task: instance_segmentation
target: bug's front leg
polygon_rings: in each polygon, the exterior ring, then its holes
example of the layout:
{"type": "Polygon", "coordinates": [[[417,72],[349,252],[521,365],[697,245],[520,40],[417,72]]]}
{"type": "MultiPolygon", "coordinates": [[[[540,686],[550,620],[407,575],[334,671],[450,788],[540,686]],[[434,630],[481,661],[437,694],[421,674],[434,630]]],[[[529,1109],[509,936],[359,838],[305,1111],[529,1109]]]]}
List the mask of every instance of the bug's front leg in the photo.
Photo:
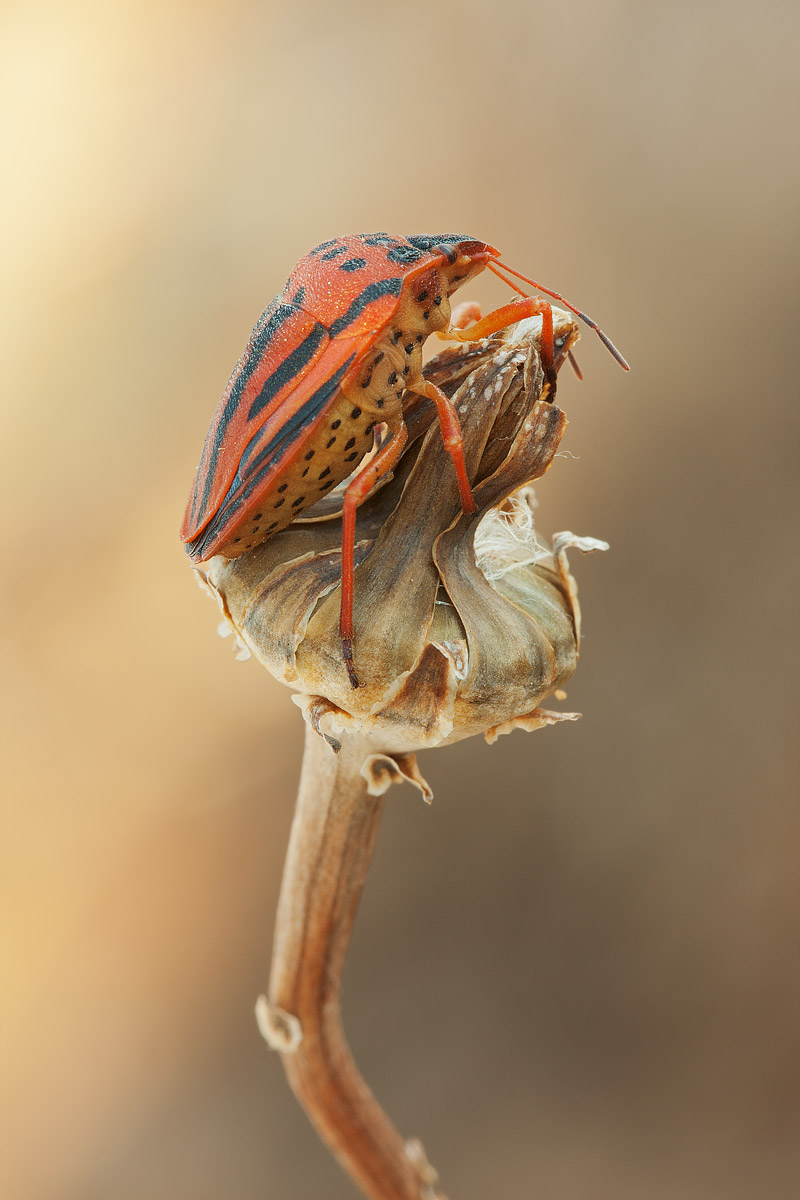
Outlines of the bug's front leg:
{"type": "Polygon", "coordinates": [[[402,422],[390,439],[379,449],[377,453],[353,479],[344,493],[342,525],[342,575],[339,631],[344,661],[352,688],[358,688],[360,683],[354,669],[352,649],[353,631],[354,554],[356,509],[367,496],[377,481],[391,470],[400,458],[408,437],[406,426],[402,422]]]}
{"type": "MultiPolygon", "coordinates": [[[[539,297],[521,297],[491,312],[487,316],[464,328],[458,327],[452,321],[448,328],[437,332],[437,337],[465,341],[482,339],[518,321],[534,315],[542,315],[542,330],[540,352],[546,382],[549,386],[548,398],[552,403],[556,390],[556,373],[552,307],[549,301],[539,297]]],[[[463,315],[457,310],[458,317],[463,315]]]]}
{"type": "MultiPolygon", "coordinates": [[[[475,301],[465,301],[458,304],[452,309],[449,328],[462,330],[466,328],[470,325],[480,321],[483,315],[481,305],[475,301]]],[[[440,334],[440,336],[448,336],[445,334],[440,334]]]]}

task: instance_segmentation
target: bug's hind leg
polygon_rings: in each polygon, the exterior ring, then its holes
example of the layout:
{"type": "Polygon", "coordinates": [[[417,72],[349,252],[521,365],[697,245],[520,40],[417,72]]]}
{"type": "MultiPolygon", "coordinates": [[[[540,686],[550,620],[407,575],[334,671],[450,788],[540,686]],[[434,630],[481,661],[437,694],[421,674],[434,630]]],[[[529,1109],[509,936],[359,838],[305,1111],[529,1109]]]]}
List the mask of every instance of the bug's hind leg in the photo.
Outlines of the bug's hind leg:
{"type": "Polygon", "coordinates": [[[424,379],[414,384],[411,390],[432,400],[436,405],[444,445],[454,464],[458,481],[462,507],[464,513],[474,513],[477,507],[474,500],[463,454],[463,439],[457,414],[452,401],[445,393],[430,381],[424,379]]]}
{"type": "Polygon", "coordinates": [[[377,481],[394,467],[403,452],[408,436],[406,426],[402,423],[391,438],[383,444],[375,455],[352,480],[344,494],[342,523],[342,575],[339,631],[343,656],[351,686],[357,688],[361,685],[354,669],[352,652],[353,630],[354,553],[356,509],[367,496],[377,481]]]}
{"type": "Polygon", "coordinates": [[[549,388],[547,399],[553,401],[556,390],[556,377],[552,306],[549,301],[539,297],[520,297],[497,309],[465,328],[454,327],[452,323],[446,330],[438,332],[439,337],[461,341],[468,341],[482,339],[518,321],[534,315],[542,315],[542,330],[540,351],[545,380],[549,388]]]}

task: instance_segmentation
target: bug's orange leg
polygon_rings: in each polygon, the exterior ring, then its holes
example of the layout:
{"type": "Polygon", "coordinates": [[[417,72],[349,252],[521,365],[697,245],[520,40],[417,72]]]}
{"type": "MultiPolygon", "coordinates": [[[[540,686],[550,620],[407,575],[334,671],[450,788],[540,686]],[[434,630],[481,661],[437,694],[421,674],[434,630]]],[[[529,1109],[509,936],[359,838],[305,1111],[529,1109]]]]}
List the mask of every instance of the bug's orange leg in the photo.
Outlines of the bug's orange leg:
{"type": "Polygon", "coordinates": [[[436,404],[444,445],[452,460],[456,471],[461,499],[462,510],[466,513],[474,513],[477,508],[472,493],[463,453],[463,441],[459,420],[453,403],[447,395],[428,380],[423,380],[418,384],[414,384],[413,389],[416,393],[425,396],[436,404]]]}
{"type": "Polygon", "coordinates": [[[534,315],[542,315],[541,359],[546,381],[550,388],[549,401],[554,399],[556,387],[556,374],[552,307],[549,301],[539,297],[521,297],[489,313],[486,317],[465,329],[449,328],[439,335],[465,342],[484,338],[518,321],[534,315]]]}
{"type": "Polygon", "coordinates": [[[388,473],[399,459],[408,438],[406,426],[402,423],[390,440],[384,443],[372,459],[353,479],[345,491],[343,505],[342,544],[342,575],[339,630],[343,655],[350,682],[353,688],[358,688],[360,683],[354,669],[352,650],[353,628],[354,561],[355,521],[357,507],[367,496],[378,479],[388,473]]]}
{"type": "MultiPolygon", "coordinates": [[[[482,319],[482,310],[480,304],[474,301],[464,301],[454,307],[451,314],[450,324],[450,328],[463,329],[469,325],[482,319]]],[[[443,336],[440,332],[438,336],[443,336]]]]}

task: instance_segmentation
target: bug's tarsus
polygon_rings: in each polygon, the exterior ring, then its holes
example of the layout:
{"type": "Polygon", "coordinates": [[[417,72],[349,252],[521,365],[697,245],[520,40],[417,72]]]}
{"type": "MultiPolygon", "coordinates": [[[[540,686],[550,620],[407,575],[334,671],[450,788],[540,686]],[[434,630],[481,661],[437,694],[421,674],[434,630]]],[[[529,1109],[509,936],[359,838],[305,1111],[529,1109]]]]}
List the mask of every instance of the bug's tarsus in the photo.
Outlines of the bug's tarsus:
{"type": "Polygon", "coordinates": [[[566,299],[563,295],[546,287],[499,261],[490,262],[487,263],[487,268],[513,288],[514,284],[504,276],[498,268],[522,280],[533,287],[563,304],[596,332],[602,342],[623,369],[629,371],[630,367],[626,360],[613,343],[596,322],[566,299]]]}
{"type": "Polygon", "coordinates": [[[341,641],[342,652],[350,683],[353,689],[357,689],[362,686],[356,674],[353,663],[352,642],[351,638],[342,638],[341,641]]]}

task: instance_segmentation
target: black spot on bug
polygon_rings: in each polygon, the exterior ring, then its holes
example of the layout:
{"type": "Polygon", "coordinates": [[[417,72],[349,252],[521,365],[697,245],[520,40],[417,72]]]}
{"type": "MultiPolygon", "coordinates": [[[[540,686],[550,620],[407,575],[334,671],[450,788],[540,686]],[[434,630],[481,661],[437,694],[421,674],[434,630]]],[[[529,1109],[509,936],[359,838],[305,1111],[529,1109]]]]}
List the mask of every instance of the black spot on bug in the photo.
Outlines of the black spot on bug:
{"type": "Polygon", "coordinates": [[[260,512],[255,514],[254,515],[253,520],[255,521],[259,521],[262,517],[263,514],[260,512]]]}
{"type": "Polygon", "coordinates": [[[254,525],[252,531],[253,534],[257,533],[260,527],[259,525],[254,525]]]}
{"type": "Polygon", "coordinates": [[[372,381],[372,374],[370,374],[361,384],[362,389],[366,389],[371,385],[372,381]]]}
{"type": "Polygon", "coordinates": [[[351,437],[346,444],[344,448],[347,450],[351,449],[355,445],[356,439],[351,437]]]}
{"type": "Polygon", "coordinates": [[[417,301],[420,303],[424,302],[428,297],[429,293],[428,290],[421,290],[417,297],[417,301]]]}
{"type": "Polygon", "coordinates": [[[273,507],[276,509],[280,507],[285,503],[285,499],[281,498],[275,503],[273,507]]]}
{"type": "Polygon", "coordinates": [[[329,465],[322,471],[318,477],[320,480],[327,477],[330,473],[331,469],[329,465]]]}
{"type": "Polygon", "coordinates": [[[366,236],[362,239],[365,245],[369,246],[392,247],[397,243],[397,239],[390,235],[383,233],[377,233],[372,235],[366,236]]]}
{"type": "Polygon", "coordinates": [[[307,475],[310,468],[306,467],[304,469],[301,474],[301,478],[303,478],[307,475]]]}
{"type": "Polygon", "coordinates": [[[279,493],[282,493],[286,491],[288,487],[288,483],[283,483],[277,489],[279,493]]]}
{"type": "Polygon", "coordinates": [[[434,305],[436,306],[440,306],[442,302],[442,297],[441,295],[437,295],[434,299],[434,305]]]}
{"type": "Polygon", "coordinates": [[[337,238],[333,238],[318,245],[309,252],[309,257],[317,255],[330,247],[335,245],[338,240],[337,238]]]}
{"type": "Polygon", "coordinates": [[[402,398],[403,394],[403,389],[400,389],[395,393],[398,398],[402,398]]]}
{"type": "Polygon", "coordinates": [[[279,522],[275,521],[268,526],[266,532],[268,533],[275,529],[278,526],[279,522]]]}
{"type": "Polygon", "coordinates": [[[410,368],[411,367],[407,366],[403,369],[402,375],[403,373],[403,376],[407,376],[410,372],[410,368]]]}
{"type": "Polygon", "coordinates": [[[424,340],[424,335],[420,334],[419,333],[416,337],[416,341],[418,344],[422,344],[424,340]]]}
{"type": "Polygon", "coordinates": [[[322,260],[332,260],[347,251],[347,246],[339,246],[322,255],[322,260]]]}
{"type": "Polygon", "coordinates": [[[350,416],[351,419],[358,419],[362,414],[362,410],[357,407],[352,409],[350,416]]]}
{"type": "Polygon", "coordinates": [[[252,548],[253,547],[253,543],[248,543],[245,548],[248,550],[252,548]]]}
{"type": "Polygon", "coordinates": [[[341,424],[341,420],[337,419],[331,423],[331,428],[333,429],[337,429],[339,428],[341,424]]]}
{"type": "Polygon", "coordinates": [[[330,449],[335,443],[337,439],[335,438],[337,437],[332,437],[328,442],[326,445],[326,449],[330,449]]]}
{"type": "Polygon", "coordinates": [[[430,316],[430,310],[427,310],[423,312],[423,319],[428,320],[430,316]]]}
{"type": "Polygon", "coordinates": [[[349,259],[339,264],[339,269],[348,272],[353,272],[361,269],[367,265],[366,260],[365,259],[356,257],[356,258],[349,259]]]}
{"type": "Polygon", "coordinates": [[[376,407],[380,409],[384,407],[385,402],[383,398],[381,398],[377,400],[376,407]]]}
{"type": "Polygon", "coordinates": [[[297,507],[304,502],[305,498],[304,496],[300,496],[292,502],[292,507],[297,507]]]}
{"type": "Polygon", "coordinates": [[[366,426],[365,433],[369,434],[373,431],[374,427],[378,423],[373,421],[366,426]]]}
{"type": "Polygon", "coordinates": [[[435,248],[445,253],[452,253],[452,247],[448,243],[458,243],[475,240],[461,234],[448,233],[436,235],[409,235],[406,240],[418,248],[428,251],[435,248]]]}
{"type": "Polygon", "coordinates": [[[335,480],[330,480],[320,486],[320,491],[323,491],[335,485],[335,480]]]}
{"type": "Polygon", "coordinates": [[[454,275],[452,278],[452,282],[455,283],[461,281],[464,277],[465,276],[460,274],[458,275],[454,275]]]}
{"type": "Polygon", "coordinates": [[[397,372],[393,372],[387,377],[387,382],[389,386],[393,386],[397,382],[398,376],[397,372]]]}
{"type": "Polygon", "coordinates": [[[301,286],[295,294],[291,302],[294,306],[300,307],[305,299],[306,289],[301,286]]]}
{"type": "Polygon", "coordinates": [[[394,344],[396,344],[402,339],[403,335],[403,331],[397,330],[393,335],[392,339],[394,344]]]}
{"type": "Polygon", "coordinates": [[[412,353],[413,347],[413,341],[404,347],[405,352],[408,356],[412,353]]]}
{"type": "Polygon", "coordinates": [[[416,261],[422,257],[422,252],[411,246],[399,245],[389,250],[387,257],[390,261],[400,264],[408,264],[416,261]]]}
{"type": "Polygon", "coordinates": [[[310,461],[314,456],[315,452],[313,449],[306,453],[304,457],[306,461],[310,461]]]}
{"type": "Polygon", "coordinates": [[[373,366],[377,366],[382,360],[385,356],[384,352],[380,352],[373,361],[373,366]]]}
{"type": "Polygon", "coordinates": [[[345,457],[345,462],[351,462],[358,458],[359,456],[358,452],[356,451],[345,457]]]}
{"type": "Polygon", "coordinates": [[[233,539],[234,543],[238,543],[241,542],[241,537],[237,537],[233,539]]]}
{"type": "Polygon", "coordinates": [[[440,253],[451,263],[455,262],[458,257],[460,251],[465,250],[469,247],[475,250],[483,244],[466,235],[448,233],[439,235],[420,235],[408,236],[407,240],[415,246],[432,253],[440,253]]]}

